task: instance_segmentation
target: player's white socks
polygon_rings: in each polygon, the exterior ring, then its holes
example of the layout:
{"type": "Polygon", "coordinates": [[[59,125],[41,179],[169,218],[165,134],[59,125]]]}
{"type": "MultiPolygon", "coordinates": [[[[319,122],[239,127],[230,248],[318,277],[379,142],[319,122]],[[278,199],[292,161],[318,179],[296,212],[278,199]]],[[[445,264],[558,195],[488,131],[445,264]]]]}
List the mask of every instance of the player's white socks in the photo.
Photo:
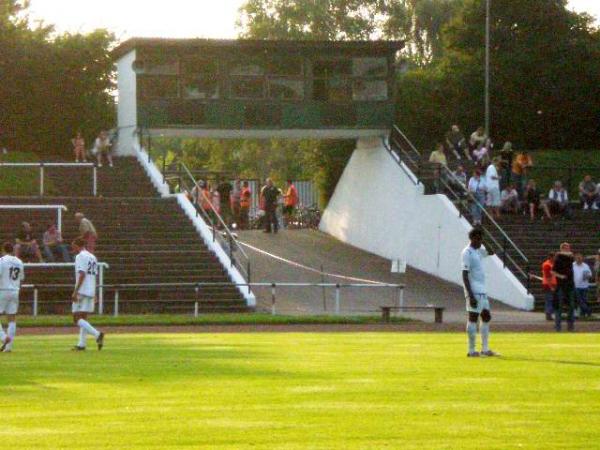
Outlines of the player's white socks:
{"type": "Polygon", "coordinates": [[[474,322],[472,322],[468,321],[466,329],[468,337],[468,349],[469,353],[471,353],[475,352],[476,341],[477,331],[477,324],[474,322]]]}
{"type": "Polygon", "coordinates": [[[482,343],[482,352],[486,352],[489,351],[489,342],[490,324],[488,323],[482,322],[480,326],[480,330],[482,343]]]}
{"type": "Polygon", "coordinates": [[[12,350],[13,345],[16,334],[16,322],[12,321],[14,322],[9,322],[8,327],[8,336],[10,336],[12,340],[11,342],[7,347],[8,350],[12,350]]]}
{"type": "Polygon", "coordinates": [[[79,335],[79,339],[78,346],[81,348],[85,348],[86,346],[86,338],[87,334],[86,330],[82,327],[80,329],[79,335]]]}
{"type": "Polygon", "coordinates": [[[83,319],[79,319],[77,323],[79,327],[83,329],[88,333],[92,335],[96,338],[100,335],[100,332],[93,327],[90,323],[83,319]]]}

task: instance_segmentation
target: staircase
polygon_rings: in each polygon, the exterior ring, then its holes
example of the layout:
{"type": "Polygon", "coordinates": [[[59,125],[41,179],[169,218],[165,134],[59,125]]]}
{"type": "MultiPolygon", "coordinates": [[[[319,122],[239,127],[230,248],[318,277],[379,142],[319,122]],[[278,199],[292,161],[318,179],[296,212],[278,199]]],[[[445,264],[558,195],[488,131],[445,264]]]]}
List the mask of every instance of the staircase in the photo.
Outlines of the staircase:
{"type": "MultiPolygon", "coordinates": [[[[70,210],[63,215],[63,238],[68,244],[78,235],[74,214],[80,210],[94,223],[99,235],[96,251],[97,259],[110,265],[104,276],[104,284],[189,283],[207,282],[230,283],[229,276],[215,256],[202,241],[192,223],[183,212],[174,198],[163,199],[158,197],[154,188],[134,158],[116,159],[114,168],[104,167],[98,169],[98,197],[90,197],[82,188],[90,183],[90,173],[85,174],[82,169],[66,169],[48,171],[48,175],[62,196],[38,198],[0,198],[0,204],[64,204],[70,210]]],[[[194,311],[194,302],[198,302],[200,312],[235,312],[248,311],[245,301],[236,287],[232,284],[223,287],[187,288],[146,288],[134,290],[120,290],[119,311],[125,313],[146,313],[155,312],[190,313],[194,311]]],[[[54,211],[0,211],[0,240],[13,240],[20,222],[28,221],[33,224],[39,244],[46,225],[57,220],[54,211]]],[[[72,287],[52,289],[41,289],[39,294],[40,314],[69,312],[72,287]]],[[[74,280],[73,268],[29,268],[26,272],[26,284],[72,284],[74,280]]],[[[31,307],[31,293],[22,293],[22,312],[26,314],[31,307]]],[[[112,313],[113,291],[109,290],[105,294],[105,313],[112,313]]]]}

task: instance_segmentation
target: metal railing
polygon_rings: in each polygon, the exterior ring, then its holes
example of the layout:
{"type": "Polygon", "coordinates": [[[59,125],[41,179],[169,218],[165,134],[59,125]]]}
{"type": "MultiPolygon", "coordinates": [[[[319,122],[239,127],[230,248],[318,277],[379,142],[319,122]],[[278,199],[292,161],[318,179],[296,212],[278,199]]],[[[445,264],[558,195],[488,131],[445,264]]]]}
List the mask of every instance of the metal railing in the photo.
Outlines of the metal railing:
{"type": "Polygon", "coordinates": [[[19,209],[28,210],[57,210],[57,228],[59,232],[62,232],[62,211],[68,211],[68,208],[64,205],[0,205],[0,210],[21,210],[19,209]]]}
{"type": "Polygon", "coordinates": [[[5,167],[39,167],[39,196],[42,197],[45,195],[45,168],[52,167],[63,167],[86,168],[92,168],[92,188],[93,196],[97,196],[98,191],[97,174],[97,167],[95,163],[56,163],[41,162],[37,163],[0,163],[0,168],[5,167]]]}
{"type": "MultiPolygon", "coordinates": [[[[339,315],[341,311],[342,297],[342,290],[350,288],[370,289],[375,288],[396,289],[396,303],[395,307],[401,311],[404,307],[404,291],[406,286],[402,284],[382,283],[377,284],[367,283],[312,283],[290,282],[257,282],[253,283],[237,283],[233,285],[239,288],[248,287],[248,288],[257,287],[271,288],[271,300],[270,311],[272,315],[277,315],[277,288],[335,288],[335,304],[334,311],[335,315],[339,315]]],[[[189,288],[195,291],[194,316],[198,317],[200,303],[199,296],[202,288],[219,287],[231,287],[233,283],[211,282],[200,282],[198,283],[143,283],[121,284],[107,284],[99,283],[97,287],[98,291],[98,305],[100,315],[104,314],[104,291],[113,292],[113,317],[119,316],[119,309],[122,301],[120,295],[124,291],[133,291],[151,288],[159,289],[164,288],[176,289],[189,288]]],[[[44,289],[50,290],[72,288],[72,284],[48,284],[44,285],[24,284],[22,289],[33,289],[33,300],[32,315],[37,318],[39,309],[39,292],[44,289]]],[[[178,300],[165,300],[172,303],[178,300]]],[[[182,301],[188,303],[190,301],[182,301]]]]}

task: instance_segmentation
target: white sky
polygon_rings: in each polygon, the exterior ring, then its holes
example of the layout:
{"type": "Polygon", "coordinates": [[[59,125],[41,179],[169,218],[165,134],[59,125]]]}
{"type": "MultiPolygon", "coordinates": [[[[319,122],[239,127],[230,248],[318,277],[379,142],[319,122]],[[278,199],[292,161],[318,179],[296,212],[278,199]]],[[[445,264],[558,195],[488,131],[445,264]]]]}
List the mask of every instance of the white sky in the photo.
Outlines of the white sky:
{"type": "MultiPolygon", "coordinates": [[[[241,0],[170,0],[166,2],[149,0],[32,0],[30,12],[33,19],[42,20],[57,27],[58,31],[87,32],[97,28],[106,28],[114,32],[120,41],[132,37],[174,37],[236,38],[237,34],[235,26],[238,16],[238,9],[245,2],[241,0]]],[[[570,6],[578,12],[589,12],[600,22],[600,0],[569,0],[570,6]]]]}

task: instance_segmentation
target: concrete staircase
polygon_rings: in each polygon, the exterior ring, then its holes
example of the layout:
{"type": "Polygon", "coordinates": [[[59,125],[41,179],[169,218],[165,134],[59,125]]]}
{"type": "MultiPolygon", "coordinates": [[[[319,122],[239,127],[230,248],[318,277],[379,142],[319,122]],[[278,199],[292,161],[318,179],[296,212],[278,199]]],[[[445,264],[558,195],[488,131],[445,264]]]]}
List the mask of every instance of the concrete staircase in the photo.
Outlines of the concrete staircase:
{"type": "MultiPolygon", "coordinates": [[[[105,273],[104,284],[187,283],[210,282],[227,283],[231,280],[221,264],[200,238],[193,225],[174,199],[163,199],[158,197],[155,190],[137,162],[130,157],[117,160],[114,168],[102,167],[99,171],[99,198],[78,195],[84,182],[86,186],[90,176],[67,170],[53,181],[65,196],[37,198],[0,197],[0,204],[65,204],[70,210],[63,216],[63,237],[67,243],[78,235],[76,223],[73,216],[77,211],[83,212],[96,226],[99,236],[96,253],[99,260],[111,265],[105,273]]],[[[248,311],[245,301],[236,287],[231,284],[223,287],[205,287],[196,292],[194,288],[148,288],[120,291],[120,312],[193,312],[197,300],[201,312],[231,312],[248,311]]],[[[0,211],[0,240],[13,240],[19,223],[23,221],[31,221],[40,244],[45,226],[56,219],[56,213],[48,211],[20,211],[0,211]]],[[[74,280],[73,268],[30,268],[27,272],[27,284],[72,284],[74,280]]],[[[68,312],[71,288],[40,289],[40,314],[68,312]]],[[[105,312],[111,313],[114,293],[110,289],[105,295],[105,312]]],[[[22,312],[26,313],[31,306],[31,293],[23,293],[22,312]]]]}

